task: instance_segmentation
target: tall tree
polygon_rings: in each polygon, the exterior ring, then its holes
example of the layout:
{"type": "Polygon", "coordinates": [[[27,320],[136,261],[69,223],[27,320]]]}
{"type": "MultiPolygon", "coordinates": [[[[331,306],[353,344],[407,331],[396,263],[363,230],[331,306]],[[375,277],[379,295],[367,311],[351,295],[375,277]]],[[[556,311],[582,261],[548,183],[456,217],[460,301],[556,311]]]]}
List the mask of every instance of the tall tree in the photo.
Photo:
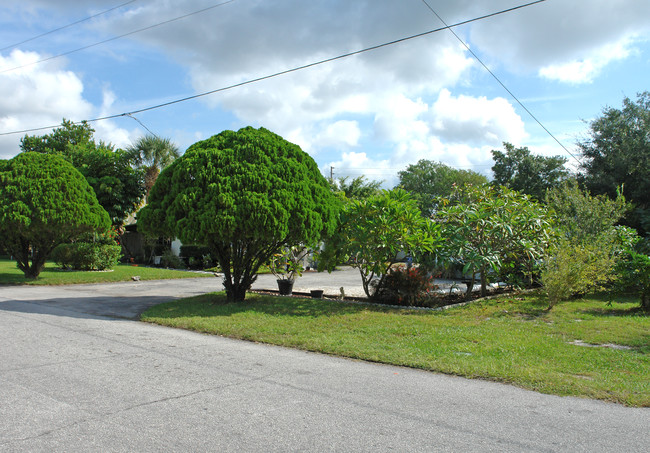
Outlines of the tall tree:
{"type": "Polygon", "coordinates": [[[455,202],[440,209],[435,216],[442,226],[443,244],[441,258],[453,262],[463,264],[463,273],[469,273],[471,279],[466,295],[470,296],[475,276],[479,275],[481,283],[481,294],[485,297],[487,290],[488,275],[491,270],[497,276],[504,273],[504,267],[514,267],[531,279],[536,264],[543,256],[553,237],[552,220],[545,206],[534,201],[528,196],[504,187],[496,187],[486,184],[482,186],[466,186],[457,191],[453,198],[455,202]]]}
{"type": "Polygon", "coordinates": [[[381,181],[367,181],[365,176],[359,176],[350,180],[348,176],[328,181],[333,191],[342,193],[347,199],[365,199],[378,194],[381,192],[381,181]]]}
{"type": "Polygon", "coordinates": [[[136,164],[143,168],[145,175],[145,188],[147,197],[158,176],[162,170],[180,156],[178,148],[169,138],[163,138],[150,134],[140,138],[134,143],[127,148],[127,152],[136,164]]]}
{"type": "Polygon", "coordinates": [[[77,153],[75,147],[85,148],[92,143],[94,144],[93,137],[94,131],[86,121],[76,124],[71,121],[64,118],[62,121],[61,127],[54,129],[52,133],[41,136],[26,136],[22,138],[20,147],[23,152],[27,152],[32,151],[41,153],[60,154],[74,165],[75,165],[74,159],[77,153]]]}
{"type": "Polygon", "coordinates": [[[438,199],[449,197],[454,191],[456,187],[462,187],[469,184],[474,185],[481,185],[488,182],[485,176],[470,170],[455,169],[443,163],[422,159],[416,164],[409,165],[407,169],[399,172],[399,187],[411,193],[424,215],[432,215],[438,207],[438,199]]]}
{"type": "Polygon", "coordinates": [[[569,176],[569,172],[564,166],[567,161],[564,157],[558,156],[548,157],[532,154],[527,147],[516,148],[511,143],[503,142],[506,153],[496,150],[492,151],[494,163],[492,169],[494,177],[493,181],[494,185],[501,185],[525,194],[529,195],[539,201],[543,201],[547,190],[556,187],[569,176]]]}
{"type": "Polygon", "coordinates": [[[138,225],[146,233],[158,236],[178,237],[185,243],[207,245],[224,273],[224,283],[228,301],[241,301],[255,279],[258,269],[285,246],[315,243],[323,233],[331,233],[335,226],[338,202],[313,159],[296,145],[265,129],[248,127],[236,131],[225,131],[208,139],[195,143],[183,155],[162,171],[151,191],[148,203],[139,213],[138,225]]]}
{"type": "Polygon", "coordinates": [[[95,231],[104,231],[110,227],[109,215],[99,204],[92,189],[80,172],[59,156],[28,152],[22,153],[10,160],[0,162],[0,240],[8,251],[16,258],[18,268],[24,272],[26,278],[34,278],[39,275],[50,252],[59,244],[79,236],[84,233],[95,231]]]}
{"type": "Polygon", "coordinates": [[[650,91],[637,94],[636,102],[626,96],[623,100],[623,107],[619,109],[606,106],[601,115],[590,123],[589,137],[577,143],[582,152],[583,160],[580,176],[581,181],[593,195],[606,194],[612,199],[616,198],[617,190],[622,187],[626,198],[636,206],[636,210],[626,217],[628,224],[648,234],[650,233],[650,91]]]}
{"type": "Polygon", "coordinates": [[[441,241],[438,225],[423,216],[409,193],[401,189],[394,189],[390,191],[383,191],[369,198],[354,200],[346,204],[340,213],[338,231],[327,240],[321,256],[322,266],[332,270],[335,265],[343,261],[352,260],[352,266],[359,270],[362,280],[363,289],[368,297],[374,297],[380,294],[386,277],[392,265],[396,263],[400,253],[409,253],[417,262],[422,255],[433,252],[439,245],[441,241]],[[375,289],[371,292],[371,283],[377,278],[375,289]]]}
{"type": "Polygon", "coordinates": [[[45,154],[59,155],[70,163],[82,173],[95,192],[100,203],[108,213],[114,225],[121,226],[130,213],[135,211],[140,204],[144,195],[143,176],[142,172],[133,167],[134,162],[129,154],[122,150],[115,150],[113,144],[101,142],[97,144],[93,137],[94,130],[85,122],[77,124],[64,119],[60,128],[56,128],[52,133],[41,136],[24,136],[20,145],[22,152],[35,152],[45,154]]]}

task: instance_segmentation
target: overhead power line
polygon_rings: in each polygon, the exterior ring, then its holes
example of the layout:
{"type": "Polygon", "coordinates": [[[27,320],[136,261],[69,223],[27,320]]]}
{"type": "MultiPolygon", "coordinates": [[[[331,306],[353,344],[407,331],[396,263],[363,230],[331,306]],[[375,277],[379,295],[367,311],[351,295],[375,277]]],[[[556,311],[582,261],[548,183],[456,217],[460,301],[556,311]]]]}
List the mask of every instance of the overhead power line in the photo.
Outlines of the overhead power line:
{"type": "MultiPolygon", "coordinates": [[[[84,121],[89,122],[93,122],[130,116],[147,111],[153,110],[184,102],[217,93],[226,91],[243,86],[274,78],[291,73],[349,57],[400,43],[425,36],[445,30],[510,12],[540,3],[546,0],[537,0],[528,3],[495,12],[424,32],[401,38],[381,44],[342,54],[332,57],[288,69],[271,74],[251,79],[227,86],[208,91],[167,102],[127,112],[90,119],[84,121]]],[[[1,136],[31,132],[55,128],[59,125],[54,125],[0,133],[1,136]]]]}
{"type": "MultiPolygon", "coordinates": [[[[541,122],[519,99],[500,79],[479,57],[455,32],[451,27],[446,27],[464,47],[503,88],[527,113],[550,137],[572,157],[579,163],[583,163],[563,145],[550,131],[541,122]]],[[[443,18],[431,7],[427,0],[421,0],[433,14],[446,26],[448,25],[443,18]]]]}
{"type": "Polygon", "coordinates": [[[31,66],[65,56],[110,42],[145,31],[183,19],[221,6],[237,1],[235,0],[228,0],[181,16],[180,16],[142,28],[110,38],[68,51],[19,66],[14,67],[2,70],[0,74],[31,66]]]}
{"type": "Polygon", "coordinates": [[[51,30],[32,37],[23,41],[0,48],[0,52],[10,49],[35,40],[48,35],[87,21],[115,10],[132,3],[136,2],[138,0],[131,0],[126,2],[108,9],[87,17],[68,24],[51,30]]]}

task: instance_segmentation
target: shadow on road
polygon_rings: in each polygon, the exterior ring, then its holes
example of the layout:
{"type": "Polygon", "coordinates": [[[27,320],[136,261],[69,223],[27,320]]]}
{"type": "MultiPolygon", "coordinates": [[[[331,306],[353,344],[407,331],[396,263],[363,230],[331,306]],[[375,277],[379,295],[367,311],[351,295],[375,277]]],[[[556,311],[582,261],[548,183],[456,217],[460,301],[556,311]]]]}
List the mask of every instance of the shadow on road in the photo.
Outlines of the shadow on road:
{"type": "Polygon", "coordinates": [[[98,296],[100,297],[87,297],[74,299],[66,298],[56,298],[36,300],[9,300],[0,302],[0,311],[7,311],[23,313],[34,313],[77,318],[89,318],[104,317],[122,320],[126,319],[137,320],[141,313],[152,306],[175,299],[168,297],[162,298],[157,296],[112,297],[98,296]]]}

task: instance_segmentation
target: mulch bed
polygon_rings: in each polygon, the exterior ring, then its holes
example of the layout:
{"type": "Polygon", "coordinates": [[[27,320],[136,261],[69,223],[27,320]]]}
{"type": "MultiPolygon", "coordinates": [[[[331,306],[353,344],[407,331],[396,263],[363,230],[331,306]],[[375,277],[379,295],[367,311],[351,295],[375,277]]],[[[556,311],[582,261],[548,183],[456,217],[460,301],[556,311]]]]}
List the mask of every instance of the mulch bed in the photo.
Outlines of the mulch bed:
{"type": "MultiPolygon", "coordinates": [[[[416,306],[399,305],[370,300],[366,297],[360,297],[346,296],[342,298],[338,296],[324,294],[320,299],[341,301],[345,302],[358,303],[399,308],[418,309],[442,309],[462,305],[481,300],[486,300],[502,294],[513,294],[520,291],[509,288],[490,289],[488,296],[482,298],[479,291],[472,292],[470,298],[466,299],[464,293],[441,294],[433,299],[432,303],[428,305],[416,306]]],[[[276,296],[280,296],[279,291],[275,290],[251,290],[252,293],[276,296]]],[[[282,297],[307,298],[312,298],[311,293],[294,291],[291,295],[282,297]]]]}

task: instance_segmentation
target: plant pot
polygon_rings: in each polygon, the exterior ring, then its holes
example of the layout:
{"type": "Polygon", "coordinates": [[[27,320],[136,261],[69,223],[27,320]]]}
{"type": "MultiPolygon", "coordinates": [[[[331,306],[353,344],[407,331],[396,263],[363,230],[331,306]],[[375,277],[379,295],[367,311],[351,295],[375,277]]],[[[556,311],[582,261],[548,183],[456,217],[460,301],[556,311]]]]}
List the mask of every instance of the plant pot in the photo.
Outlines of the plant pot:
{"type": "Polygon", "coordinates": [[[310,293],[312,298],[316,298],[320,299],[324,297],[323,296],[324,290],[311,290],[310,293]]]}
{"type": "Polygon", "coordinates": [[[290,280],[286,280],[279,279],[277,282],[280,295],[291,295],[294,282],[290,280]]]}

